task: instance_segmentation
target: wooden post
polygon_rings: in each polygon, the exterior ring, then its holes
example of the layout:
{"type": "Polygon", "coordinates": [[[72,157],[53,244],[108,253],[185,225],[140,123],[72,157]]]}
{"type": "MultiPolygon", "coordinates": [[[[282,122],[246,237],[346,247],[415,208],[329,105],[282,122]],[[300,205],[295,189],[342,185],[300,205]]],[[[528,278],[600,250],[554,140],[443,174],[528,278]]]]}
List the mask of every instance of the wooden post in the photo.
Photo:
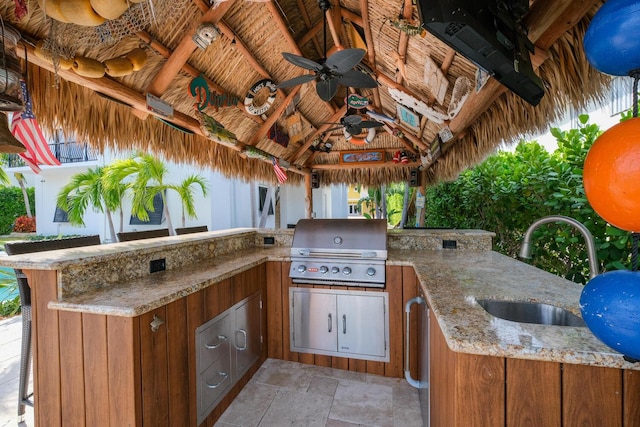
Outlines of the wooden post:
{"type": "MultiPolygon", "coordinates": [[[[426,194],[426,170],[421,170],[420,173],[421,174],[420,181],[420,185],[418,188],[418,194],[415,200],[418,200],[418,196],[422,196],[424,198],[426,194]]],[[[416,209],[417,213],[416,213],[418,220],[418,227],[424,227],[425,223],[425,211],[426,205],[416,209]]],[[[425,202],[426,204],[426,199],[425,202]]]]}
{"type": "Polygon", "coordinates": [[[308,219],[312,218],[313,206],[312,192],[311,181],[311,174],[305,176],[305,200],[306,218],[308,219]]]}

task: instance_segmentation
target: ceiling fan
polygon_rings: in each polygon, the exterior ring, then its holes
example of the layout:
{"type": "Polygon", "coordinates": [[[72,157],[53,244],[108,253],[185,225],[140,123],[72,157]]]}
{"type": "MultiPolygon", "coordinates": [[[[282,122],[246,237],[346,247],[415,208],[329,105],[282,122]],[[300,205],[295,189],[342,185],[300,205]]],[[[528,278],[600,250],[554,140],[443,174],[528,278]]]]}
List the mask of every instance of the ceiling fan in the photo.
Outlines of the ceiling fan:
{"type": "Polygon", "coordinates": [[[332,123],[340,126],[329,129],[325,132],[329,132],[343,127],[346,132],[351,135],[357,135],[363,132],[363,129],[369,129],[378,127],[383,126],[383,123],[381,122],[370,120],[363,120],[362,116],[358,115],[350,115],[341,118],[339,123],[332,123]]]}
{"type": "Polygon", "coordinates": [[[328,0],[319,0],[319,6],[324,16],[324,58],[319,62],[294,54],[282,52],[284,59],[296,66],[312,71],[313,74],[300,75],[277,85],[278,88],[290,87],[306,83],[315,80],[317,94],[325,102],[329,101],[336,95],[339,85],[356,88],[374,88],[378,86],[377,82],[369,75],[353,68],[358,65],[365,55],[365,50],[352,48],[338,51],[326,59],[326,12],[330,6],[328,0]]]}

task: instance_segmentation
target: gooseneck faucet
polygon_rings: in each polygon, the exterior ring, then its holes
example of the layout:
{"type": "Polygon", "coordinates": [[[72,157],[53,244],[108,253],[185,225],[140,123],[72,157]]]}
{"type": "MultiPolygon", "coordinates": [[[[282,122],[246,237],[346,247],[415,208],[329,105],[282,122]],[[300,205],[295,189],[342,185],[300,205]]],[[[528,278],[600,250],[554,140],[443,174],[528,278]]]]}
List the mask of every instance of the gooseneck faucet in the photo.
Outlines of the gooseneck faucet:
{"type": "Polygon", "coordinates": [[[555,222],[560,222],[568,224],[576,228],[583,236],[586,243],[590,268],[590,278],[593,278],[599,274],[599,270],[594,238],[590,231],[580,222],[570,217],[559,215],[551,215],[540,218],[532,223],[526,231],[521,247],[519,255],[522,258],[531,258],[531,238],[533,233],[540,225],[555,222]]]}

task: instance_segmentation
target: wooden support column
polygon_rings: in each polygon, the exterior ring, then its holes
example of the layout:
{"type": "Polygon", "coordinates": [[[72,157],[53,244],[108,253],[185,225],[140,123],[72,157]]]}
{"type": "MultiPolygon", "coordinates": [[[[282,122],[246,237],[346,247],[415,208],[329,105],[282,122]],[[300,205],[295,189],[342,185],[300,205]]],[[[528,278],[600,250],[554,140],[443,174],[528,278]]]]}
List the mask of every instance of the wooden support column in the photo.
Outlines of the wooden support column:
{"type": "Polygon", "coordinates": [[[305,176],[305,217],[308,219],[312,218],[313,206],[312,190],[311,183],[311,174],[305,176]]]}

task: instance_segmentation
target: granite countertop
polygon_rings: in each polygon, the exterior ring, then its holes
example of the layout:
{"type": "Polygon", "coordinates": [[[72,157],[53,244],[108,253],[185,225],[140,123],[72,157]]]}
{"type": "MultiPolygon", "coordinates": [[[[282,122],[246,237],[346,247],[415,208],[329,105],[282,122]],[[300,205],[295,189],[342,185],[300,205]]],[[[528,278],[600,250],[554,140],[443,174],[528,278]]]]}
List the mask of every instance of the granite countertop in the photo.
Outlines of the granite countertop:
{"type": "Polygon", "coordinates": [[[625,361],[622,356],[605,345],[595,337],[587,327],[575,327],[540,325],[507,321],[488,314],[475,300],[485,298],[514,301],[540,302],[560,306],[580,316],[579,301],[582,286],[493,251],[475,252],[445,251],[426,251],[419,253],[404,251],[391,251],[388,264],[413,265],[428,304],[440,327],[449,346],[453,351],[466,353],[618,368],[640,370],[640,363],[633,364],[625,361]]]}
{"type": "MultiPolygon", "coordinates": [[[[483,310],[475,300],[482,298],[541,302],[560,306],[579,315],[579,301],[581,286],[516,260],[489,250],[476,250],[473,242],[461,240],[457,250],[442,250],[439,238],[461,236],[458,231],[428,232],[418,230],[410,232],[426,239],[436,238],[439,249],[414,248],[416,238],[404,240],[406,233],[390,244],[388,265],[413,265],[424,294],[450,348],[457,352],[640,370],[640,364],[631,364],[599,341],[588,328],[551,326],[512,322],[493,317],[483,310]]],[[[0,264],[28,269],[57,269],[60,284],[58,300],[49,302],[49,308],[119,316],[137,316],[164,305],[267,261],[289,261],[290,247],[277,236],[273,247],[260,246],[264,235],[241,229],[231,232],[152,239],[139,243],[133,242],[59,251],[55,254],[26,257],[22,255],[0,260],[0,264]],[[148,275],[148,259],[167,255],[167,270],[148,275]],[[112,270],[135,269],[137,264],[141,265],[136,276],[124,280],[112,270]],[[81,283],[71,292],[65,292],[65,288],[71,282],[81,283]],[[107,267],[96,264],[107,259],[107,267]]],[[[478,235],[481,239],[490,239],[485,232],[478,235]]]]}

